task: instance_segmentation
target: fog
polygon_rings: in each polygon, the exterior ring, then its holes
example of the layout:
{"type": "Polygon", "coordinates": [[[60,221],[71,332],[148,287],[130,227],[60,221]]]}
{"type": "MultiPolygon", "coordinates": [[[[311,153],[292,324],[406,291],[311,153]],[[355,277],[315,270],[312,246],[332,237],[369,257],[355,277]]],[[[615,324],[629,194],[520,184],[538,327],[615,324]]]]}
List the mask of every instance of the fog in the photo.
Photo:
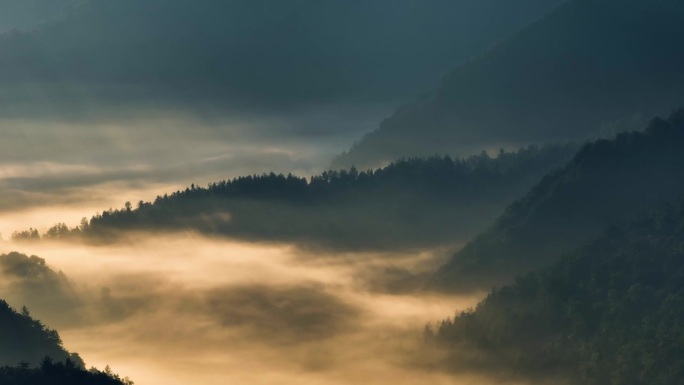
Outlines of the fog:
{"type": "Polygon", "coordinates": [[[102,368],[109,364],[116,372],[130,377],[138,384],[223,384],[230,383],[263,384],[281,383],[290,384],[413,384],[427,381],[438,384],[482,384],[483,379],[473,375],[452,375],[434,368],[439,357],[422,342],[422,331],[425,324],[453,315],[455,311],[473,306],[484,294],[451,297],[410,291],[398,292],[391,289],[392,274],[384,273],[397,269],[418,277],[444,259],[444,251],[434,250],[410,254],[312,254],[291,245],[267,245],[208,239],[192,234],[179,234],[153,238],[143,233],[116,245],[96,247],[73,243],[3,244],[1,252],[13,250],[46,258],[47,266],[66,275],[70,289],[64,296],[75,296],[58,308],[46,306],[35,298],[22,298],[12,291],[4,290],[11,305],[21,307],[27,301],[33,316],[58,329],[68,350],[79,352],[87,364],[102,368]]]}
{"type": "MultiPolygon", "coordinates": [[[[237,176],[273,172],[291,173],[303,176],[313,175],[327,168],[334,155],[348,147],[360,133],[371,129],[390,109],[385,106],[364,107],[332,106],[313,110],[301,110],[280,114],[254,116],[246,114],[241,115],[176,113],[166,110],[162,111],[130,112],[93,110],[89,116],[65,117],[0,119],[0,188],[4,191],[0,212],[23,213],[28,217],[34,209],[54,211],[73,208],[80,211],[80,216],[40,216],[39,223],[33,222],[29,226],[45,226],[44,218],[77,223],[80,218],[111,207],[121,207],[125,201],[152,200],[157,195],[183,189],[193,183],[200,186],[237,176]]],[[[0,223],[0,232],[6,235],[19,227],[7,228],[0,223]]]]}

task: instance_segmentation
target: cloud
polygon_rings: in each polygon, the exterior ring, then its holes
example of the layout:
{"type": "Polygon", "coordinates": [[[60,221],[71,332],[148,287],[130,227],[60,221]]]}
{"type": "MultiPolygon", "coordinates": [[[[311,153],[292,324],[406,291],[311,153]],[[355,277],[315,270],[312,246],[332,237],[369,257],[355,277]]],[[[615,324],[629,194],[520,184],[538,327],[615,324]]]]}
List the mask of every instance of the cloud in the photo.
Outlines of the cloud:
{"type": "Polygon", "coordinates": [[[280,286],[258,285],[219,288],[208,293],[205,300],[210,314],[217,318],[222,325],[244,327],[248,334],[273,341],[280,341],[294,343],[315,339],[320,339],[333,336],[345,329],[352,327],[354,321],[358,321],[359,310],[345,303],[336,296],[326,293],[325,288],[320,285],[311,285],[302,284],[295,286],[280,286]]]}
{"type": "Polygon", "coordinates": [[[246,116],[232,118],[190,115],[179,113],[121,116],[106,116],[85,120],[0,119],[0,187],[5,194],[0,206],[0,211],[25,211],[48,206],[70,206],[81,212],[76,217],[89,216],[110,207],[121,207],[125,201],[152,200],[156,195],[183,189],[191,184],[202,185],[243,175],[258,174],[274,171],[308,176],[322,171],[335,153],[347,146],[360,131],[369,129],[377,119],[371,110],[331,110],[294,112],[280,115],[246,116]],[[96,208],[87,212],[83,207],[96,208]]]}
{"type": "MultiPolygon", "coordinates": [[[[67,348],[80,353],[88,365],[103,367],[108,364],[117,372],[129,376],[139,383],[173,385],[193,382],[211,385],[230,383],[270,384],[274,381],[281,383],[342,385],[362,383],[373,385],[392,383],[403,385],[426,381],[445,385],[486,384],[481,377],[449,374],[431,367],[435,359],[422,343],[421,332],[425,323],[451,315],[455,310],[472,306],[480,296],[442,297],[418,292],[397,294],[370,289],[364,281],[371,278],[368,267],[396,266],[416,274],[415,268],[430,260],[428,253],[341,254],[302,250],[291,245],[263,245],[208,239],[197,236],[180,234],[152,237],[142,234],[137,238],[106,246],[90,246],[74,243],[43,243],[32,245],[0,245],[5,248],[32,249],[46,259],[51,270],[63,270],[83,304],[79,309],[80,322],[66,323],[58,328],[67,348]]],[[[36,305],[32,313],[51,326],[55,325],[58,310],[36,305]]]]}
{"type": "Polygon", "coordinates": [[[76,321],[82,304],[81,298],[65,275],[61,272],[54,271],[47,265],[45,260],[34,255],[30,256],[20,253],[12,252],[0,255],[0,298],[7,300],[18,308],[26,306],[32,309],[38,309],[42,312],[51,314],[54,321],[60,325],[65,325],[76,321]]]}

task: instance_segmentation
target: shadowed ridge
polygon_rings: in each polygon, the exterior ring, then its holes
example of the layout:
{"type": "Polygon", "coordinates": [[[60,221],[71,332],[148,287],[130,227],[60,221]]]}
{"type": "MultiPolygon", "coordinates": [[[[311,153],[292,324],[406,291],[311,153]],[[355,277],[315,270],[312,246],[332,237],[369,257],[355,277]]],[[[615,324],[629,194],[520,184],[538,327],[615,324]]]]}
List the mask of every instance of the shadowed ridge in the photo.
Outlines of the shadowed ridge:
{"type": "Polygon", "coordinates": [[[550,383],[578,383],[590,385],[668,385],[684,382],[684,357],[682,353],[684,304],[684,200],[675,205],[643,215],[631,222],[608,229],[597,239],[549,267],[517,279],[515,284],[495,290],[473,311],[466,311],[438,325],[436,330],[427,328],[427,336],[435,343],[451,352],[447,361],[452,368],[467,367],[485,368],[488,373],[503,372],[506,378],[518,376],[523,379],[556,378],[550,383]]]}
{"type": "Polygon", "coordinates": [[[679,42],[684,39],[684,4],[675,0],[573,0],[561,6],[540,21],[519,32],[482,55],[450,72],[429,96],[402,108],[333,162],[334,166],[375,164],[402,156],[419,156],[435,152],[464,151],[495,145],[578,139],[637,129],[647,123],[647,119],[657,114],[663,114],[680,105],[684,95],[684,50],[679,42]]]}
{"type": "Polygon", "coordinates": [[[684,181],[681,177],[684,163],[684,110],[677,110],[668,120],[654,119],[645,132],[622,133],[612,140],[601,140],[585,145],[565,167],[548,175],[527,194],[509,206],[491,228],[476,237],[461,250],[453,255],[448,263],[436,271],[433,286],[447,290],[481,288],[488,289],[519,274],[551,263],[563,254],[569,252],[597,235],[607,226],[674,200],[684,194],[684,181]]]}

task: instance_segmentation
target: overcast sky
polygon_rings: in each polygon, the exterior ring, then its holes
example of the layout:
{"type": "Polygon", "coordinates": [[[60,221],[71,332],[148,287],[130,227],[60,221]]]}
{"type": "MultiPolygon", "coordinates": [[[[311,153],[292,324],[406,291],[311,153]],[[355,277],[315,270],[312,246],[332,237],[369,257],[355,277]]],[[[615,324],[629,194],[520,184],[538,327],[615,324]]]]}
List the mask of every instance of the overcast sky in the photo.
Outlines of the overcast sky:
{"type": "Polygon", "coordinates": [[[229,0],[88,0],[0,0],[0,31],[16,27],[24,30],[0,36],[0,181],[4,197],[0,213],[65,205],[89,217],[92,207],[122,206],[125,200],[152,199],[156,193],[248,174],[273,171],[308,176],[326,169],[334,157],[374,128],[400,105],[417,98],[436,84],[445,72],[543,14],[563,0],[520,0],[514,3],[497,0],[351,0],[229,0]]]}

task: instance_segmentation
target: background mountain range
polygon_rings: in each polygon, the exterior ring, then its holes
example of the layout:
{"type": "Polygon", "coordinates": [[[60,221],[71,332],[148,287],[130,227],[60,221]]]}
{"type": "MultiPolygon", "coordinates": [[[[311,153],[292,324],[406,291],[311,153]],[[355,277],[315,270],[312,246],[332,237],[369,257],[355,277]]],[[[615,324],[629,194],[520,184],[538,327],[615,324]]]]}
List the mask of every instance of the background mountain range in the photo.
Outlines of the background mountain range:
{"type": "Polygon", "coordinates": [[[595,137],[621,131],[637,129],[655,114],[666,114],[684,101],[684,78],[681,69],[684,64],[684,50],[679,42],[684,38],[684,28],[680,22],[684,16],[684,4],[675,0],[657,0],[653,1],[573,0],[562,5],[541,20],[516,33],[490,50],[448,73],[429,95],[400,109],[333,162],[333,167],[354,165],[358,167],[382,163],[400,156],[428,155],[437,152],[443,153],[476,151],[493,146],[507,146],[534,142],[595,137]]]}

